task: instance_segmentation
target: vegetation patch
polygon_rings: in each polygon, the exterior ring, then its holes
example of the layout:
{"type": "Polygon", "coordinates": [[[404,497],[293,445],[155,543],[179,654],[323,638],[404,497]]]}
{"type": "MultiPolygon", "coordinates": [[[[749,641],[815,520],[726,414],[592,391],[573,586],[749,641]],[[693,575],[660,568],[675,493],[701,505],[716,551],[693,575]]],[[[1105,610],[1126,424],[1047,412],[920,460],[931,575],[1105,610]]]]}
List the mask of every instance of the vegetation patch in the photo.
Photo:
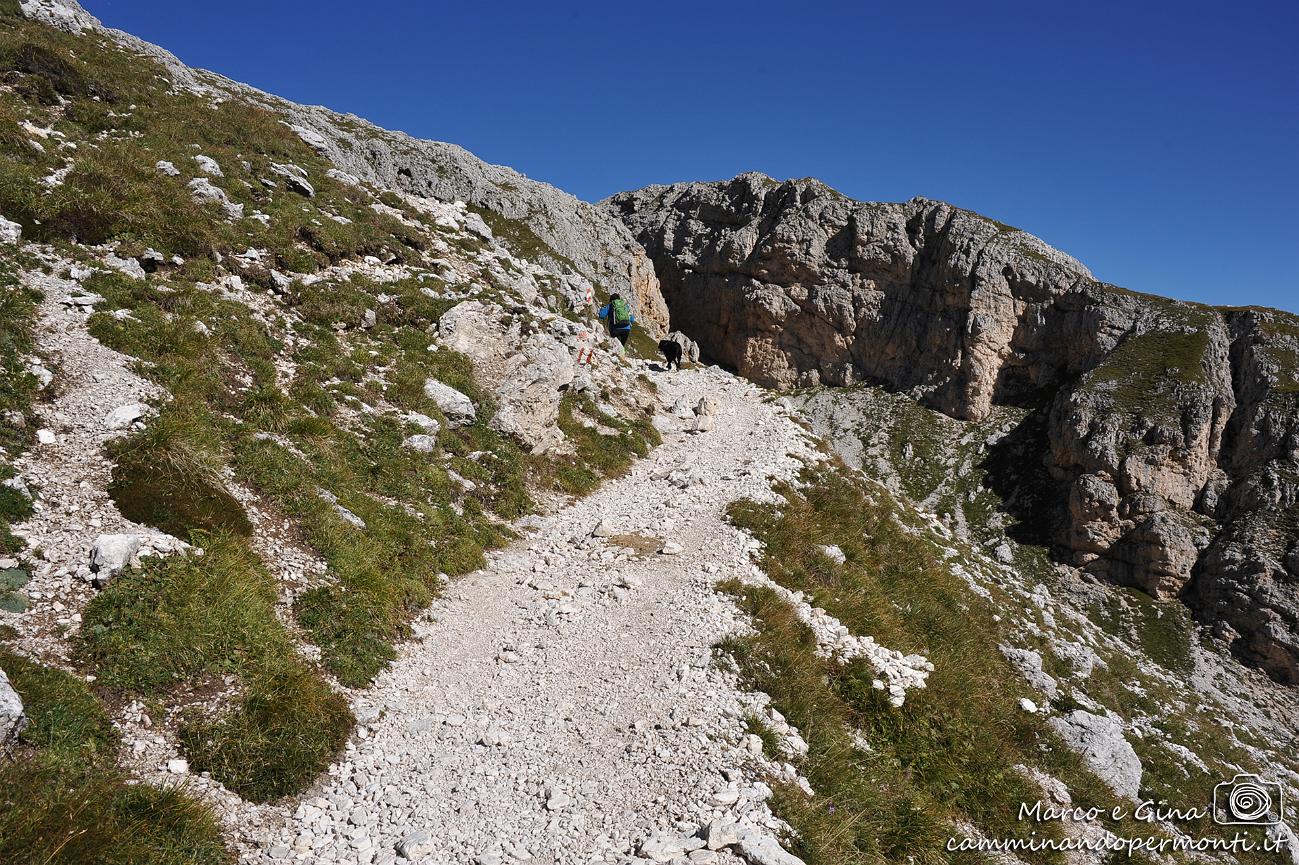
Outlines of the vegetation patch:
{"type": "Polygon", "coordinates": [[[538,466],[547,482],[571,495],[582,496],[598,488],[605,478],[617,476],[625,472],[636,458],[645,456],[651,448],[661,443],[661,437],[649,417],[626,420],[602,411],[589,396],[569,393],[562,399],[558,425],[574,448],[574,454],[556,457],[538,466]]]}
{"type": "Polygon", "coordinates": [[[1030,830],[1047,835],[1060,827],[1019,822],[1019,803],[1036,801],[1042,794],[1015,766],[1034,766],[1067,783],[1078,806],[1111,808],[1115,799],[1040,718],[1020,710],[1016,700],[1028,690],[997,649],[999,629],[991,608],[948,569],[931,540],[907,530],[908,519],[890,499],[842,466],[835,470],[807,470],[802,488],[782,487],[783,505],[742,502],[732,506],[732,520],[764,543],[761,566],[780,585],[807,593],[809,602],[838,617],[854,634],[869,634],[890,648],[923,654],[936,666],[925,689],[909,691],[904,707],[890,707],[886,694],[871,686],[876,673],[861,660],[843,666],[817,657],[814,637],[774,592],[740,584],[727,586],[755,621],[757,633],[723,645],[748,686],[771,694],[774,704],[809,742],[810,751],[800,768],[818,794],[812,799],[792,785],[780,785],[773,804],[795,830],[800,852],[812,863],[855,861],[957,861],[942,847],[956,823],[968,823],[992,837],[1025,837],[1030,830]],[[817,546],[838,544],[847,558],[841,566],[819,553],[817,546]]]}
{"type": "Polygon", "coordinates": [[[180,729],[180,740],[196,771],[209,773],[247,800],[264,802],[303,791],[338,756],[354,721],[345,699],[300,665],[284,664],[254,675],[238,705],[215,720],[195,718],[180,729]]]}
{"type": "Polygon", "coordinates": [[[303,790],[342,750],[353,721],[345,700],[299,658],[286,630],[275,616],[276,585],[257,558],[237,536],[193,536],[203,543],[204,555],[179,556],[148,562],[140,572],[122,574],[91,601],[83,616],[81,658],[96,671],[103,686],[141,696],[156,696],[231,674],[239,679],[242,699],[213,720],[194,711],[180,742],[191,762],[248,799],[263,801],[303,790]]]}
{"type": "Polygon", "coordinates": [[[242,506],[224,487],[220,474],[221,456],[210,451],[218,445],[211,440],[210,430],[217,426],[201,410],[169,406],[141,432],[117,441],[108,449],[115,463],[108,492],[124,516],[136,522],[156,527],[170,534],[187,539],[193,532],[227,532],[247,537],[253,528],[242,506]]]}
{"type": "Polygon", "coordinates": [[[222,843],[219,827],[207,809],[178,788],[161,788],[145,784],[129,784],[114,765],[118,746],[117,735],[102,707],[79,678],[0,650],[0,664],[23,700],[29,719],[12,759],[0,760],[0,861],[24,865],[78,865],[89,861],[109,865],[223,865],[234,860],[222,843]]]}

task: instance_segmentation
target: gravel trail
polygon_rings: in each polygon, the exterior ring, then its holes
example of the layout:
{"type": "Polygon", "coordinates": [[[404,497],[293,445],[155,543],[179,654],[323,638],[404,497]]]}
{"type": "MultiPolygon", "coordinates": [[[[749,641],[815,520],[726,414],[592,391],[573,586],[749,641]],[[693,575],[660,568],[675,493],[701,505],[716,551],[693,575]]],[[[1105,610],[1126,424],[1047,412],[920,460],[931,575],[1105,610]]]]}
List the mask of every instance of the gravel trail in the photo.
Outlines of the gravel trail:
{"type": "MultiPolygon", "coordinates": [[[[726,505],[742,497],[769,498],[772,478],[793,478],[804,460],[819,458],[803,431],[755,387],[714,368],[656,374],[664,406],[694,405],[705,395],[716,401],[715,430],[686,434],[694,420],[661,417],[666,442],[624,476],[554,515],[523,522],[528,536],[491,557],[489,567],[456,581],[424,619],[396,664],[354,702],[363,727],[331,774],[245,856],[245,861],[382,862],[566,862],[624,861],[636,853],[663,861],[686,854],[693,830],[714,821],[737,822],[756,839],[780,827],[768,812],[742,716],[762,709],[760,696],[739,694],[728,676],[712,662],[717,639],[744,626],[730,603],[711,589],[716,580],[751,574],[750,540],[725,522],[726,505]],[[646,538],[636,555],[608,533],[646,538]]],[[[731,853],[696,850],[692,861],[726,861],[731,853]]]]}

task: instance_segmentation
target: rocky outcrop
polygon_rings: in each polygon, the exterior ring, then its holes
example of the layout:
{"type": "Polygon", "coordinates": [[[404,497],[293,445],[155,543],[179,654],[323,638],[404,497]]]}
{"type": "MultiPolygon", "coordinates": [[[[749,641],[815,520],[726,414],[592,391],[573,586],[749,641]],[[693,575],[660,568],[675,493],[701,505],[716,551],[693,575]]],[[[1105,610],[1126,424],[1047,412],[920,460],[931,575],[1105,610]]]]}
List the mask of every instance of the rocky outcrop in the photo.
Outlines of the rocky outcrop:
{"type": "Polygon", "coordinates": [[[27,721],[22,701],[20,696],[12,686],[5,672],[0,668],[0,755],[8,748],[22,731],[27,721]]]}
{"type": "Polygon", "coordinates": [[[1143,769],[1140,759],[1124,736],[1122,723],[1112,718],[1076,709],[1063,717],[1051,717],[1050,724],[1067,744],[1081,756],[1086,763],[1116,794],[1135,801],[1139,798],[1143,769]]]}
{"type": "MultiPolygon", "coordinates": [[[[608,292],[616,291],[636,299],[637,320],[656,338],[666,332],[667,310],[653,266],[625,226],[602,209],[547,184],[535,181],[507,167],[489,164],[457,145],[418,139],[399,132],[382,129],[357,116],[338,113],[324,107],[299,105],[207,71],[190,68],[169,52],[122,31],[108,30],[115,40],[163,65],[177,87],[259,105],[282,115],[286,125],[338,167],[340,177],[426,198],[465,201],[507,226],[506,239],[525,257],[536,261],[560,277],[578,272],[608,292]]],[[[21,7],[27,17],[76,33],[106,29],[74,0],[23,0],[21,7]]],[[[312,189],[299,178],[291,179],[304,195],[312,189]]],[[[211,196],[210,184],[195,190],[195,195],[211,196]]]]}
{"type": "Polygon", "coordinates": [[[629,226],[656,262],[673,327],[698,342],[703,355],[765,385],[782,388],[870,383],[903,393],[958,420],[980,421],[997,406],[1027,407],[1047,468],[1045,498],[1055,506],[1049,540],[1070,563],[1162,598],[1182,597],[1207,621],[1222,623],[1239,654],[1285,682],[1299,682],[1299,583],[1290,550],[1299,540],[1299,383],[1299,318],[1275,311],[1218,309],[1130,292],[1096,281],[1082,264],[1022,231],[943,203],[919,198],[900,204],[856,202],[812,179],[779,183],[757,173],[727,181],[657,186],[615,196],[604,204],[629,226]]]}

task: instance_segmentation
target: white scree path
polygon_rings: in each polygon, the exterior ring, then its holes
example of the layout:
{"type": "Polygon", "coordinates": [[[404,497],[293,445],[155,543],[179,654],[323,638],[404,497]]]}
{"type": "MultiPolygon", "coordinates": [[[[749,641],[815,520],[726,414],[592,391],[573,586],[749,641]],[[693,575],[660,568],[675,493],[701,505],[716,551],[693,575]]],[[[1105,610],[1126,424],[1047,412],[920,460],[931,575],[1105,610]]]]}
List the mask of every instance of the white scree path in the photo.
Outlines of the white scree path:
{"type": "Polygon", "coordinates": [[[763,402],[760,389],[717,369],[656,374],[665,405],[709,397],[716,401],[715,429],[695,435],[667,430],[664,444],[624,476],[554,515],[524,521],[531,536],[492,556],[487,568],[456,581],[431,611],[392,668],[354,702],[362,726],[347,753],[315,791],[279,814],[272,831],[246,825],[244,861],[556,863],[649,860],[731,861],[735,851],[751,861],[798,862],[773,842],[782,825],[766,808],[756,736],[745,736],[744,715],[762,711],[765,695],[743,694],[713,662],[713,644],[746,626],[732,604],[711,589],[716,580],[750,576],[752,541],[725,521],[726,505],[739,498],[772,499],[772,479],[794,480],[804,462],[825,459],[782,407],[763,402]],[[662,539],[664,552],[635,555],[602,530],[662,539]],[[712,823],[711,846],[694,834],[712,823]]]}

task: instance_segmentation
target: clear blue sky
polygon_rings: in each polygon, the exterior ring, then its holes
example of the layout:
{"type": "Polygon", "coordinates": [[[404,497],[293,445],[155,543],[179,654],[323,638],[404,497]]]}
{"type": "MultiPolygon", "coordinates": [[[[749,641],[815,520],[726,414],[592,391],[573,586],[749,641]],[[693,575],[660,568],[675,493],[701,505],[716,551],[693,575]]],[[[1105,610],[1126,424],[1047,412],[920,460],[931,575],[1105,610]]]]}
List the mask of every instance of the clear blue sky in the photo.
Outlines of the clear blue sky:
{"type": "Polygon", "coordinates": [[[944,199],[1030,231],[1086,262],[1100,278],[1132,288],[1212,303],[1272,305],[1299,312],[1299,5],[1293,0],[1053,3],[1001,2],[654,2],[356,2],[87,0],[86,6],[106,22],[169,48],[185,60],[301,102],[325,104],[419,136],[452,142],[589,200],[652,183],[721,178],[756,169],[780,178],[816,176],[857,199],[903,200],[917,194],[944,199]]]}

